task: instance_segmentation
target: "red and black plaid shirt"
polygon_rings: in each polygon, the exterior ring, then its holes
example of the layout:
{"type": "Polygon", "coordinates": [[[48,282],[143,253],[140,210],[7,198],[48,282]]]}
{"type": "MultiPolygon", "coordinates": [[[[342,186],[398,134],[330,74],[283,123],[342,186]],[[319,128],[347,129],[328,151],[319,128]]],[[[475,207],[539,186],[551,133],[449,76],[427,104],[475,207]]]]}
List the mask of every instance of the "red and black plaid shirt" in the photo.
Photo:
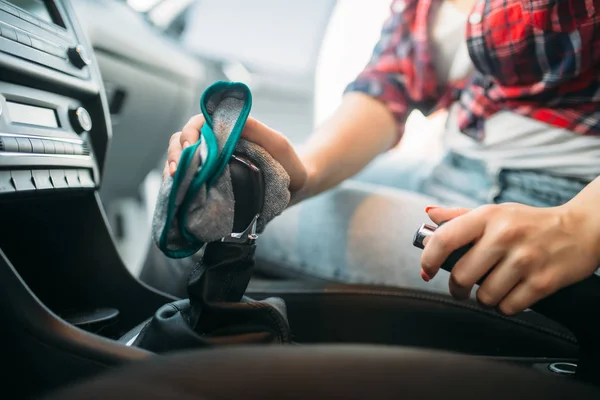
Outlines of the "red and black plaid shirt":
{"type": "Polygon", "coordinates": [[[475,66],[475,72],[464,82],[440,83],[431,60],[430,33],[434,13],[443,0],[394,0],[391,6],[391,15],[384,25],[380,39],[366,68],[346,90],[363,92],[384,102],[394,115],[401,136],[407,116],[415,108],[427,114],[457,101],[460,105],[458,118],[460,131],[478,140],[484,138],[483,120],[501,110],[507,110],[584,135],[600,135],[600,0],[480,0],[473,8],[467,22],[466,38],[470,56],[475,66]]]}

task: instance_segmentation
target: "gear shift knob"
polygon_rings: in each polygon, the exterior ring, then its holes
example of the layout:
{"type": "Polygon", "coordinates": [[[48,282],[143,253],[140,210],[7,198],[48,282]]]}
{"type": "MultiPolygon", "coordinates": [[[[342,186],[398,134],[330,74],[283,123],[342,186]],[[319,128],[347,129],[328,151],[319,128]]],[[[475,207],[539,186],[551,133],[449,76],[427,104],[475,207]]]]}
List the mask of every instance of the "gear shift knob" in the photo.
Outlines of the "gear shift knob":
{"type": "MultiPolygon", "coordinates": [[[[424,249],[424,241],[426,238],[431,236],[435,233],[436,229],[442,226],[444,223],[440,223],[437,228],[433,226],[426,224],[422,224],[415,234],[413,240],[413,245],[421,249],[424,249]]],[[[456,263],[472,248],[473,244],[468,244],[454,251],[444,262],[441,266],[441,269],[451,272],[456,263]]],[[[491,271],[483,276],[477,283],[479,285],[485,280],[491,271]]]]}
{"type": "Polygon", "coordinates": [[[265,185],[263,173],[258,167],[245,157],[234,154],[229,164],[235,202],[233,228],[233,232],[242,232],[247,229],[262,212],[265,198],[265,185]]]}
{"type": "Polygon", "coordinates": [[[268,343],[286,343],[291,341],[284,300],[274,298],[255,301],[244,296],[253,271],[257,221],[262,211],[265,195],[265,187],[262,171],[248,159],[234,154],[230,160],[229,167],[235,203],[233,233],[219,241],[209,243],[205,246],[202,259],[190,275],[187,286],[189,299],[167,304],[157,311],[154,318],[143,329],[133,345],[157,352],[162,352],[199,347],[233,344],[268,343]]]}

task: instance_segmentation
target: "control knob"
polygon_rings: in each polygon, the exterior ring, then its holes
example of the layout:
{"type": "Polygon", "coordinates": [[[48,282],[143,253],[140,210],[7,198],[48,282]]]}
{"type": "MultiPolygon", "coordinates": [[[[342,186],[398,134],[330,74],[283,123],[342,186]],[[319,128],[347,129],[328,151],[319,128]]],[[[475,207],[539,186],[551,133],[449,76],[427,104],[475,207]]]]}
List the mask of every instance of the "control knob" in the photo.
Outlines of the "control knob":
{"type": "Polygon", "coordinates": [[[78,134],[86,131],[90,131],[92,127],[92,121],[91,117],[89,113],[86,109],[82,107],[78,107],[77,109],[70,110],[69,115],[70,120],[71,124],[74,129],[78,134]]]}
{"type": "Polygon", "coordinates": [[[84,47],[79,45],[68,49],[68,56],[72,64],[76,67],[80,69],[90,65],[91,61],[84,47]]]}

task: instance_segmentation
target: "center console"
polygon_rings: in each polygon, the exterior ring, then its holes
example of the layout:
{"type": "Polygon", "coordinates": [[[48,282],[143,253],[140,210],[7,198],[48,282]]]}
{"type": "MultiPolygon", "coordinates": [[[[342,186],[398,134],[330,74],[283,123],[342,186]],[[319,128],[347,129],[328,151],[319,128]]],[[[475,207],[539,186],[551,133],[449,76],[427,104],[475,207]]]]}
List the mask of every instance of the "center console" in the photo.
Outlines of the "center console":
{"type": "Polygon", "coordinates": [[[69,11],[69,7],[61,1],[45,0],[8,0],[0,3],[0,194],[23,193],[39,191],[84,190],[94,190],[100,184],[100,172],[110,136],[110,126],[106,118],[103,89],[98,69],[94,64],[90,47],[69,11]]]}
{"type": "MultiPolygon", "coordinates": [[[[6,380],[25,394],[35,394],[122,364],[155,356],[155,352],[133,345],[146,322],[164,305],[179,300],[143,284],[129,273],[118,253],[98,195],[111,132],[107,103],[100,74],[91,45],[79,25],[69,2],[65,0],[0,0],[0,316],[3,322],[0,338],[5,347],[3,362],[12,366],[6,380]],[[16,382],[25,375],[29,383],[26,388],[16,382]]],[[[484,357],[507,359],[552,373],[563,374],[577,356],[577,344],[571,334],[558,326],[551,328],[532,319],[508,319],[470,303],[457,303],[440,296],[391,288],[355,287],[341,285],[274,282],[261,288],[255,287],[248,292],[256,301],[248,307],[264,304],[261,300],[275,296],[285,300],[287,317],[292,334],[288,341],[299,344],[322,343],[368,343],[388,345],[406,345],[457,351],[484,357]]],[[[213,310],[218,317],[236,310],[234,305],[213,310]]]]}
{"type": "Polygon", "coordinates": [[[100,73],[90,43],[80,26],[69,2],[62,0],[1,0],[0,5],[0,227],[0,314],[7,327],[0,336],[6,346],[7,362],[14,366],[6,382],[16,382],[11,376],[30,376],[30,386],[18,390],[35,392],[101,371],[106,367],[149,356],[148,352],[118,344],[110,339],[148,316],[159,306],[173,299],[141,284],[128,273],[116,250],[97,192],[102,180],[102,172],[111,135],[108,107],[100,73]]]}

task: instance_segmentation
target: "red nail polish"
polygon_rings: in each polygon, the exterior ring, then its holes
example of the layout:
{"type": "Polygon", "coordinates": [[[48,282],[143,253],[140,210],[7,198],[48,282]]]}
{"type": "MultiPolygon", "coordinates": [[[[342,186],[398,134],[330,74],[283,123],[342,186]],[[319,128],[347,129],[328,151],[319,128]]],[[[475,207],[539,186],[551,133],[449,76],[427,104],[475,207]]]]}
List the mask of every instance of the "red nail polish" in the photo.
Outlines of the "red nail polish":
{"type": "Polygon", "coordinates": [[[425,282],[429,282],[431,278],[428,276],[426,272],[422,269],[421,272],[421,277],[425,282]]]}
{"type": "Polygon", "coordinates": [[[436,206],[427,206],[425,210],[426,214],[427,213],[431,210],[438,208],[440,207],[436,206]]]}

